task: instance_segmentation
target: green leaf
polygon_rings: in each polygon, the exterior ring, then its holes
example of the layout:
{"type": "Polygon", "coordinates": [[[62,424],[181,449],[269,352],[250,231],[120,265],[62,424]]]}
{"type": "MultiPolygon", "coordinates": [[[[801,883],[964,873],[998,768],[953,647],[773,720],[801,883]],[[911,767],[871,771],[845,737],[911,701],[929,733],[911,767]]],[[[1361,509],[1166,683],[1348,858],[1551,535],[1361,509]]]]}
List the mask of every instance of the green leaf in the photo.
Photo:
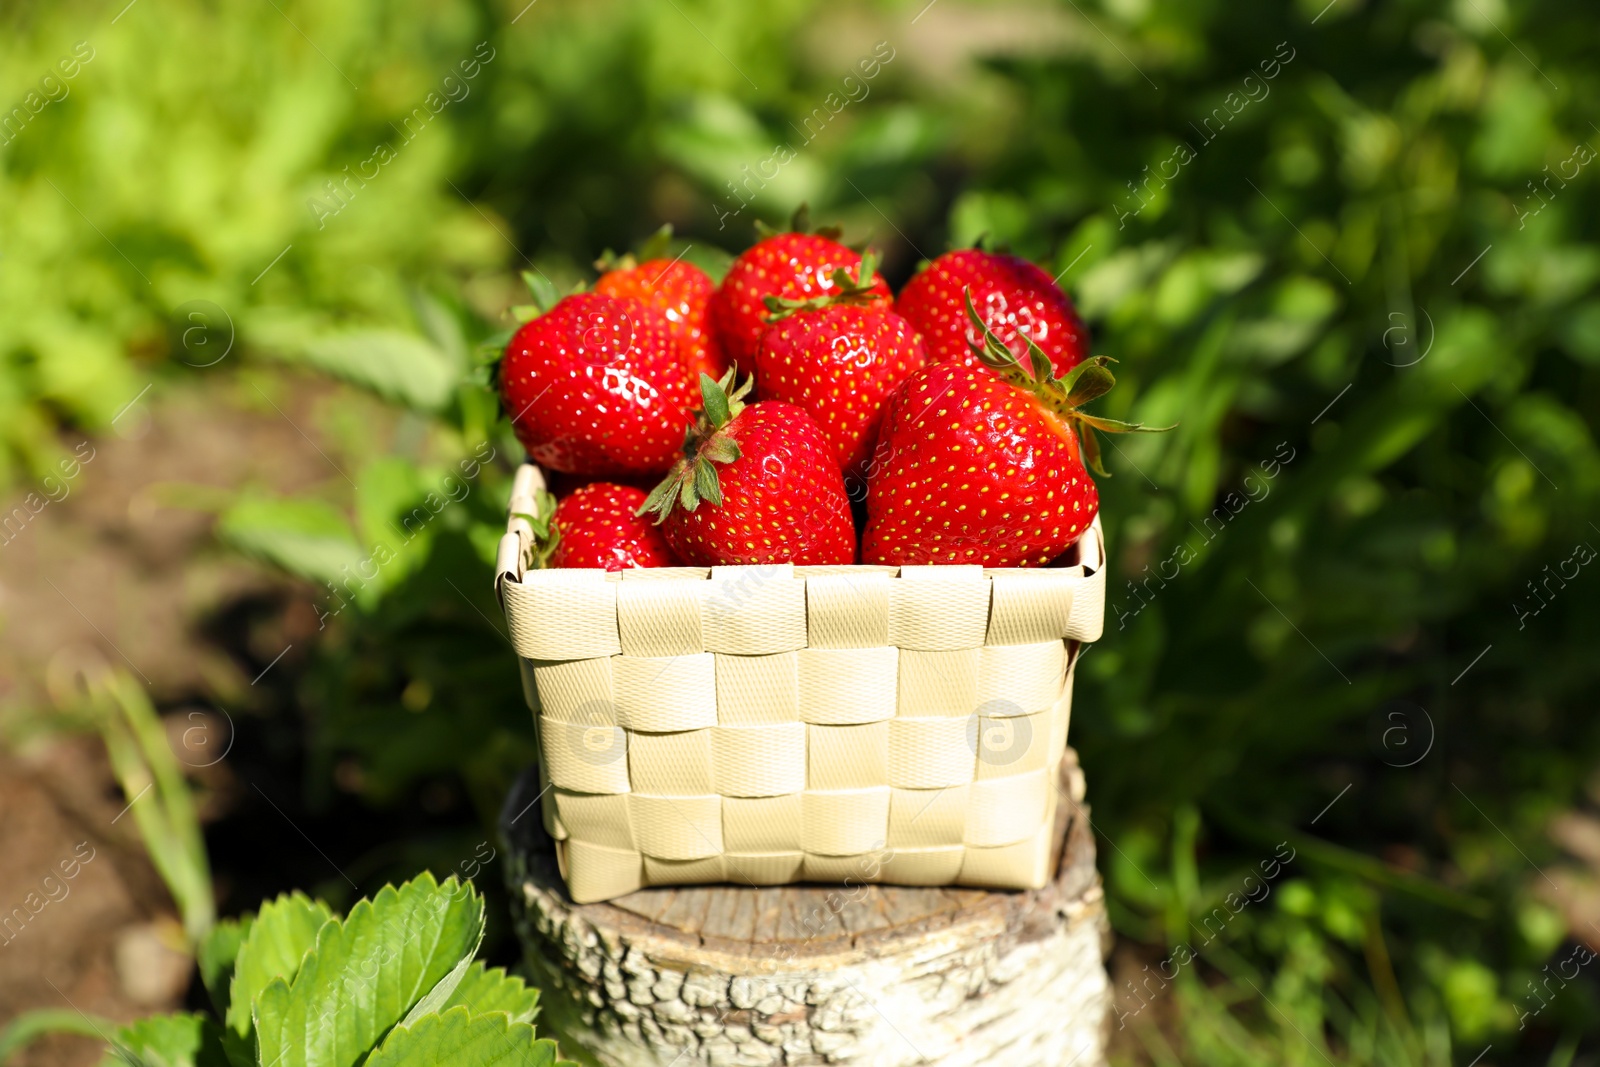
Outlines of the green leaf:
{"type": "Polygon", "coordinates": [[[364,556],[344,517],[330,505],[312,499],[281,499],[246,497],[222,514],[217,526],[218,535],[244,553],[276,565],[295,575],[331,583],[341,577],[341,568],[358,566],[364,556]]]}
{"type": "Polygon", "coordinates": [[[717,463],[728,464],[741,457],[741,450],[737,440],[731,437],[723,435],[715,435],[705,444],[700,453],[701,457],[717,463]]]}
{"type": "Polygon", "coordinates": [[[536,1039],[533,1027],[525,1022],[514,1022],[501,1013],[473,1016],[463,1007],[454,1007],[445,1013],[426,1017],[413,1026],[396,1028],[366,1062],[366,1067],[557,1067],[557,1048],[552,1040],[536,1039]]]}
{"type": "Polygon", "coordinates": [[[325,924],[292,982],[275,978],[255,1001],[254,1018],[260,1062],[281,1067],[352,1067],[421,1000],[445,981],[449,990],[460,977],[459,963],[475,954],[484,930],[483,904],[475,890],[450,878],[441,886],[427,873],[397,889],[386,885],[373,899],[359,902],[344,921],[325,924]]]}
{"type": "Polygon", "coordinates": [[[111,1036],[112,1047],[102,1061],[103,1067],[224,1067],[230,1067],[224,1047],[221,1028],[210,1018],[195,1014],[181,1013],[151,1016],[120,1028],[111,1036]]]}
{"type": "Polygon", "coordinates": [[[226,1023],[239,1035],[250,1033],[252,1007],[256,997],[275,978],[293,981],[306,954],[316,943],[319,930],[334,917],[327,905],[296,891],[266,903],[251,925],[237,956],[227,1004],[226,1023]]]}
{"type": "Polygon", "coordinates": [[[1104,356],[1078,364],[1071,373],[1068,382],[1063,383],[1067,390],[1066,403],[1072,407],[1077,407],[1106,394],[1115,386],[1115,377],[1103,362],[1104,356]]]}
{"type": "Polygon", "coordinates": [[[503,968],[489,968],[481,961],[475,961],[467,971],[440,1011],[459,1006],[467,1008],[474,1017],[496,1012],[508,1014],[513,1022],[532,1022],[538,1013],[540,991],[529,986],[519,977],[507,974],[503,968]]]}
{"type": "Polygon", "coordinates": [[[417,290],[411,293],[411,302],[418,321],[428,338],[437,349],[444,353],[458,365],[464,364],[468,354],[467,345],[460,321],[454,311],[435,295],[417,290]]]}
{"type": "Polygon", "coordinates": [[[713,427],[721,427],[729,420],[729,405],[727,393],[719,383],[703,372],[700,377],[700,387],[705,415],[713,427]]]}
{"type": "Polygon", "coordinates": [[[420,472],[412,462],[396,456],[382,456],[356,473],[355,510],[360,538],[365,545],[370,547],[382,542],[400,547],[409,531],[400,529],[396,520],[427,493],[420,472]]]}
{"type": "Polygon", "coordinates": [[[198,944],[196,952],[197,963],[202,980],[218,1013],[226,1013],[229,1004],[232,979],[236,971],[236,960],[255,920],[251,915],[240,919],[225,919],[218,922],[198,944]]]}
{"type": "Polygon", "coordinates": [[[648,238],[638,246],[636,253],[637,260],[641,262],[667,257],[670,250],[673,234],[673,227],[671,223],[665,223],[648,238]]]}
{"type": "Polygon", "coordinates": [[[714,463],[703,457],[696,461],[694,471],[694,488],[696,496],[701,500],[713,506],[720,506],[724,500],[720,487],[720,480],[714,463]]]}
{"type": "Polygon", "coordinates": [[[530,270],[521,271],[521,277],[534,298],[534,305],[540,314],[549,311],[561,298],[561,294],[552,281],[541,272],[530,270]]]}

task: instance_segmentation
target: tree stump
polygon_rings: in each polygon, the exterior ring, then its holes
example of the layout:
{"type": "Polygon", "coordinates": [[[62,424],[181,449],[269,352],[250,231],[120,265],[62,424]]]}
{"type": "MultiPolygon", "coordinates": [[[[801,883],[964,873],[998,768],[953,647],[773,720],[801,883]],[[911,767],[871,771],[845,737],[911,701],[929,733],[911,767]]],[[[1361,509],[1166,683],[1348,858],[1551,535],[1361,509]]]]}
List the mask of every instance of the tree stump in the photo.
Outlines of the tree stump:
{"type": "Polygon", "coordinates": [[[1104,1067],[1111,995],[1104,963],[1110,937],[1076,753],[1068,747],[1061,769],[1062,791],[1073,803],[1058,805],[1056,878],[1039,891],[1013,892],[869,885],[705,886],[645,889],[605,903],[574,905],[567,895],[533,801],[539,790],[536,772],[523,775],[507,802],[502,822],[514,918],[532,978],[543,991],[540,1026],[560,1041],[565,1056],[607,1067],[840,1064],[900,1065],[1005,1063],[1008,1067],[1104,1067]]]}

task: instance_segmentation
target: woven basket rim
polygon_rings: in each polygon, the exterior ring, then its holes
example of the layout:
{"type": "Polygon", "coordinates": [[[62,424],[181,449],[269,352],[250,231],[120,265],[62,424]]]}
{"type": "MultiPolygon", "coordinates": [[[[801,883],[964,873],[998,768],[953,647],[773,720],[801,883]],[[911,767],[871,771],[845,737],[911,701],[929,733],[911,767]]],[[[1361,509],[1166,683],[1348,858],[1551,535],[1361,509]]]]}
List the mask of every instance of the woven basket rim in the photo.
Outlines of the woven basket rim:
{"type": "MultiPolygon", "coordinates": [[[[542,470],[534,463],[522,463],[517,470],[508,507],[507,527],[498,547],[495,580],[495,590],[504,606],[504,583],[522,583],[530,574],[529,562],[532,545],[532,528],[520,514],[537,515],[537,493],[547,487],[542,470]]],[[[930,564],[914,566],[921,573],[943,571],[969,573],[979,570],[984,577],[1023,575],[1091,577],[1107,566],[1107,554],[1101,519],[1098,512],[1082,536],[1062,555],[1045,567],[995,568],[972,564],[930,564]]],[[[905,568],[891,565],[851,564],[811,566],[777,563],[750,566],[791,568],[795,578],[841,575],[881,574],[898,579],[905,568]]],[[[712,581],[717,573],[741,569],[733,566],[705,567],[650,568],[658,580],[712,581]],[[663,571],[687,572],[663,578],[663,571]]],[[[550,576],[590,574],[599,569],[579,569],[531,571],[550,576]]],[[[628,571],[604,573],[607,580],[622,580],[628,571]]]]}

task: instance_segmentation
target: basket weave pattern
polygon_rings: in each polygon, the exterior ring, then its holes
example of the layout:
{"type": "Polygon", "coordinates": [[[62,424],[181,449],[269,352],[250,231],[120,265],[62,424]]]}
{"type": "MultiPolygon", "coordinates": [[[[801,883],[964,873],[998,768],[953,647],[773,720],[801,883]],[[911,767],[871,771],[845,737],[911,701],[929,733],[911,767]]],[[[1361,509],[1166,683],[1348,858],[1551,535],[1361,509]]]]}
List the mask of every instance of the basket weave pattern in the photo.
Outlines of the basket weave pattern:
{"type": "MultiPolygon", "coordinates": [[[[543,816],[575,902],[604,900],[649,885],[719,882],[759,885],[812,881],[1035,888],[1047,881],[1058,772],[1070,716],[1071,677],[1080,644],[1100,636],[1104,601],[1104,563],[1098,523],[1078,542],[1078,560],[1047,569],[987,570],[977,566],[660,568],[609,573],[598,570],[525,570],[531,530],[514,516],[501,543],[497,583],[540,739],[543,816]]],[[[518,471],[510,511],[531,513],[542,480],[536,467],[518,471]]]]}

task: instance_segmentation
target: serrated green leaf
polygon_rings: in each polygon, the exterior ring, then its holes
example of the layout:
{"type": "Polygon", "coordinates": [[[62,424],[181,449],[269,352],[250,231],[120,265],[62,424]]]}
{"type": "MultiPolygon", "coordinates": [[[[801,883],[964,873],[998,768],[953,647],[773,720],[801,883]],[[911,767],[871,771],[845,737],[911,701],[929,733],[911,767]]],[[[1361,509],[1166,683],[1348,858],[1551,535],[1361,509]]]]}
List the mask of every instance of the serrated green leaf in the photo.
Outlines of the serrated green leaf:
{"type": "Polygon", "coordinates": [[[249,1035],[252,1025],[251,1012],[254,999],[275,978],[293,981],[306,954],[316,943],[319,930],[334,917],[331,909],[321,901],[315,901],[297,891],[277,897],[263,906],[238,951],[228,997],[225,1021],[232,1030],[241,1035],[249,1035]]]}
{"type": "Polygon", "coordinates": [[[231,1067],[223,1046],[221,1030],[213,1020],[196,1014],[180,1013],[147,1017],[118,1029],[111,1036],[112,1047],[102,1061],[102,1067],[231,1067]]]}
{"type": "Polygon", "coordinates": [[[236,969],[236,960],[255,920],[253,916],[246,916],[241,919],[223,919],[216,923],[197,946],[196,959],[202,980],[218,1013],[223,1015],[228,1009],[232,979],[236,969]]]}
{"type": "Polygon", "coordinates": [[[276,978],[256,999],[254,1017],[260,1062],[281,1067],[352,1067],[421,1000],[452,975],[462,959],[474,956],[485,929],[482,900],[471,887],[449,878],[442,886],[426,873],[398,888],[387,886],[372,899],[359,902],[344,921],[326,924],[291,984],[276,978]]]}
{"type": "Polygon", "coordinates": [[[246,497],[224,512],[217,525],[217,535],[241,551],[303,577],[330,582],[337,580],[343,567],[359,565],[364,556],[344,517],[334,507],[316,500],[246,497]]]}
{"type": "Polygon", "coordinates": [[[481,961],[475,961],[467,971],[440,1011],[459,1006],[467,1008],[472,1015],[477,1016],[492,1013],[505,1013],[514,1022],[532,1022],[538,1014],[540,991],[530,987],[519,977],[509,974],[502,968],[489,968],[481,961]]]}
{"type": "Polygon", "coordinates": [[[514,1022],[501,1013],[473,1016],[463,1007],[454,1007],[445,1013],[426,1017],[413,1026],[396,1028],[366,1062],[366,1067],[557,1067],[557,1048],[552,1040],[536,1039],[533,1027],[524,1022],[514,1022]]]}

